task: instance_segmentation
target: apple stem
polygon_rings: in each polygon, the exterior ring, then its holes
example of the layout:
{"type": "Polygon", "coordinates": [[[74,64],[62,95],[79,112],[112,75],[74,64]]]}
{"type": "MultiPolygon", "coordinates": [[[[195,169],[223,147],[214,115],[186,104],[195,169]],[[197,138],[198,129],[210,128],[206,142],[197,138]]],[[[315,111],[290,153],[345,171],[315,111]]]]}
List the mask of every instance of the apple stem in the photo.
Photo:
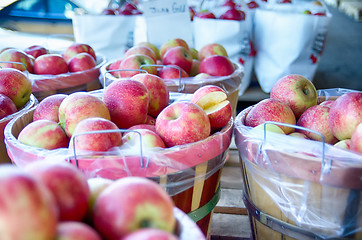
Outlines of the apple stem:
{"type": "Polygon", "coordinates": [[[140,223],[140,228],[149,228],[151,225],[151,220],[149,219],[143,219],[140,223]]]}

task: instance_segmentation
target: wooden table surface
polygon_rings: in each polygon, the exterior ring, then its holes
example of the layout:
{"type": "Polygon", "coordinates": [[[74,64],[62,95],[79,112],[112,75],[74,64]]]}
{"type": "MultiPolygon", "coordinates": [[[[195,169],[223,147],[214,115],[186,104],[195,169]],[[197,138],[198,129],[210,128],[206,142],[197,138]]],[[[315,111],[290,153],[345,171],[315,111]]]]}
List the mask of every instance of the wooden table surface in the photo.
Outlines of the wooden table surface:
{"type": "Polygon", "coordinates": [[[229,149],[228,159],[223,169],[220,181],[221,187],[221,197],[214,211],[211,222],[210,228],[211,240],[250,240],[250,224],[246,209],[242,199],[242,190],[243,184],[242,179],[241,166],[237,149],[233,141],[229,149]]]}

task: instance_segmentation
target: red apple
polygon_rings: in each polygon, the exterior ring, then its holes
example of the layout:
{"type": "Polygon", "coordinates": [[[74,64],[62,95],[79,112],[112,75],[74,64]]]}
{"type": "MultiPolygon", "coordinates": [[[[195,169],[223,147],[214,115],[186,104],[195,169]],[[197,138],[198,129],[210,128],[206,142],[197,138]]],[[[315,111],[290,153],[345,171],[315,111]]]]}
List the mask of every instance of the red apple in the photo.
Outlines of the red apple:
{"type": "Polygon", "coordinates": [[[348,150],[350,150],[350,147],[351,139],[343,139],[345,140],[341,140],[334,144],[334,146],[340,148],[348,150]]]}
{"type": "Polygon", "coordinates": [[[103,238],[111,240],[121,239],[130,233],[142,228],[154,228],[163,230],[171,233],[175,230],[176,219],[173,212],[174,204],[171,198],[161,186],[149,179],[138,177],[125,177],[117,180],[101,192],[97,199],[94,209],[94,225],[103,238]]]}
{"type": "Polygon", "coordinates": [[[201,107],[206,113],[210,121],[211,128],[214,130],[220,129],[226,125],[230,120],[232,116],[233,112],[230,102],[228,101],[226,92],[221,88],[217,86],[213,85],[206,85],[196,90],[192,95],[190,102],[194,103],[201,107]]]}
{"type": "Polygon", "coordinates": [[[130,132],[125,133],[122,139],[124,145],[130,148],[139,149],[141,145],[142,146],[142,150],[154,148],[166,148],[165,144],[159,135],[154,131],[146,129],[138,128],[140,129],[135,129],[130,131],[130,132]]]}
{"type": "Polygon", "coordinates": [[[236,7],[236,3],[232,0],[226,0],[222,5],[222,6],[226,6],[231,8],[235,8],[236,7]]]}
{"type": "Polygon", "coordinates": [[[158,72],[158,76],[162,78],[163,79],[174,79],[185,78],[189,77],[188,73],[183,69],[175,65],[169,65],[162,67],[158,72]]]}
{"type": "Polygon", "coordinates": [[[10,48],[0,53],[0,66],[2,68],[14,68],[23,71],[27,70],[28,72],[33,73],[34,71],[33,67],[33,63],[30,57],[23,51],[18,49],[12,48],[10,48]],[[16,62],[14,63],[5,63],[7,62],[16,62]],[[5,62],[1,62],[1,61],[3,61],[5,62]]]}
{"type": "Polygon", "coordinates": [[[352,134],[350,141],[350,150],[357,152],[362,153],[362,122],[360,122],[356,127],[352,134]]]}
{"type": "Polygon", "coordinates": [[[180,46],[186,48],[188,50],[190,50],[188,43],[184,40],[180,38],[173,38],[175,39],[171,39],[162,44],[160,48],[160,59],[163,59],[164,54],[171,48],[178,46],[180,46]]]}
{"type": "Polygon", "coordinates": [[[44,75],[54,75],[63,74],[68,72],[68,66],[65,60],[61,55],[57,54],[49,53],[51,54],[46,54],[42,55],[35,59],[34,64],[34,72],[35,74],[44,75]]]}
{"type": "Polygon", "coordinates": [[[161,59],[160,54],[159,48],[154,44],[150,42],[140,42],[135,45],[137,46],[144,46],[148,47],[152,49],[156,56],[156,59],[159,60],[161,59]]]}
{"type": "Polygon", "coordinates": [[[96,55],[94,50],[90,45],[83,43],[78,43],[76,42],[67,47],[63,53],[63,56],[66,62],[67,62],[74,56],[79,53],[83,53],[84,52],[89,54],[96,60],[97,60],[96,55]]]}
{"type": "MultiPolygon", "coordinates": [[[[320,133],[324,136],[325,143],[334,144],[339,140],[333,136],[331,129],[328,122],[330,114],[330,108],[326,106],[320,105],[316,105],[311,107],[304,111],[304,112],[297,121],[297,125],[316,131],[320,133]]],[[[320,135],[314,133],[307,130],[300,130],[296,130],[304,134],[309,138],[314,140],[321,141],[320,135]]]]}
{"type": "Polygon", "coordinates": [[[57,122],[50,120],[44,119],[32,122],[27,125],[21,130],[19,134],[18,139],[23,144],[39,148],[48,149],[48,150],[60,148],[66,148],[69,142],[67,136],[62,128],[59,126],[57,122]]]}
{"type": "Polygon", "coordinates": [[[12,114],[17,112],[18,111],[16,106],[12,100],[7,96],[3,94],[0,93],[0,120],[5,117],[12,114]]]}
{"type": "Polygon", "coordinates": [[[117,70],[121,69],[121,66],[120,66],[123,59],[118,59],[116,60],[115,60],[111,63],[110,64],[108,68],[109,71],[111,71],[110,74],[112,74],[114,77],[119,78],[121,77],[120,74],[121,71],[114,71],[112,70],[117,70]]]}
{"type": "Polygon", "coordinates": [[[309,139],[306,135],[300,132],[293,132],[287,135],[289,135],[289,136],[302,138],[303,139],[309,139]]]}
{"type": "Polygon", "coordinates": [[[125,58],[131,55],[138,54],[142,54],[148,56],[156,63],[157,59],[155,52],[150,47],[137,45],[128,49],[125,53],[123,57],[124,58],[125,58]]]}
{"type": "Polygon", "coordinates": [[[144,228],[131,233],[125,236],[122,240],[179,240],[179,238],[172,234],[168,232],[162,230],[149,228],[144,228]]]}
{"type": "Polygon", "coordinates": [[[226,76],[231,75],[234,71],[235,69],[233,64],[229,58],[225,56],[216,55],[212,55],[212,56],[207,57],[201,61],[199,68],[199,73],[206,73],[212,76],[226,76]]]}
{"type": "Polygon", "coordinates": [[[199,75],[199,68],[201,61],[197,59],[193,59],[192,61],[192,65],[190,70],[190,74],[188,74],[192,77],[197,75],[198,73],[199,75]]]}
{"type": "Polygon", "coordinates": [[[112,121],[120,128],[126,129],[132,126],[137,124],[141,124],[145,123],[147,116],[147,111],[149,103],[149,93],[145,85],[139,81],[128,79],[124,79],[126,80],[115,81],[105,88],[103,96],[103,100],[109,110],[112,121]]]}
{"type": "Polygon", "coordinates": [[[254,9],[259,7],[259,6],[255,1],[251,1],[247,3],[248,8],[250,9],[254,9]]]}
{"type": "Polygon", "coordinates": [[[354,130],[358,124],[362,122],[362,92],[350,92],[342,95],[337,98],[330,108],[329,119],[329,124],[334,136],[339,140],[350,139],[354,130]]]}
{"type": "Polygon", "coordinates": [[[181,145],[198,141],[207,138],[210,134],[211,129],[210,125],[210,121],[207,115],[203,109],[197,105],[193,103],[189,102],[175,102],[167,106],[164,110],[163,109],[156,119],[156,131],[161,137],[167,147],[173,147],[171,146],[181,145]]]}
{"type": "Polygon", "coordinates": [[[0,203],[1,239],[30,239],[45,240],[54,239],[56,232],[56,227],[58,222],[57,217],[57,211],[55,202],[50,193],[45,187],[32,176],[14,165],[6,164],[2,164],[0,167],[0,203]]]}
{"type": "Polygon", "coordinates": [[[213,12],[212,12],[208,10],[202,10],[198,12],[196,12],[195,17],[202,18],[212,19],[216,19],[216,17],[213,12]]]}
{"type": "Polygon", "coordinates": [[[111,120],[110,113],[106,105],[102,100],[95,96],[87,92],[74,92],[66,97],[61,103],[59,107],[59,123],[65,131],[68,137],[71,137],[77,124],[82,120],[87,118],[94,117],[100,117],[111,120]]]}
{"type": "MultiPolygon", "coordinates": [[[[283,102],[277,99],[268,98],[261,101],[254,105],[250,110],[247,115],[245,119],[245,125],[248,126],[255,127],[266,122],[267,121],[271,121],[285,123],[295,125],[296,123],[295,115],[289,106],[283,102]]],[[[289,127],[280,126],[287,135],[295,130],[289,127]]]]}
{"type": "Polygon", "coordinates": [[[320,105],[324,105],[330,107],[334,102],[334,100],[327,100],[322,102],[321,101],[320,105]]]}
{"type": "Polygon", "coordinates": [[[164,55],[162,60],[164,65],[175,65],[180,67],[186,71],[188,73],[190,73],[193,58],[192,57],[190,51],[185,48],[180,46],[176,46],[169,49],[164,55]]]}
{"type": "Polygon", "coordinates": [[[100,14],[103,15],[116,15],[115,11],[114,10],[114,9],[109,8],[105,8],[105,10],[104,8],[100,14]]]}
{"type": "Polygon", "coordinates": [[[245,20],[245,12],[241,10],[239,10],[235,8],[230,8],[219,17],[219,19],[228,20],[233,20],[240,21],[245,20]]]}
{"type": "Polygon", "coordinates": [[[168,105],[169,101],[169,92],[165,83],[162,78],[161,78],[156,75],[145,73],[141,73],[133,76],[131,79],[136,80],[144,84],[148,90],[149,94],[149,104],[148,106],[147,113],[153,117],[157,117],[158,114],[168,105]]]}
{"type": "Polygon", "coordinates": [[[88,208],[87,213],[85,219],[85,221],[91,225],[93,225],[93,216],[94,206],[97,199],[101,192],[105,189],[111,184],[113,183],[113,180],[100,177],[95,177],[93,178],[88,178],[87,181],[90,191],[90,197],[88,203],[88,208]]]}
{"type": "Polygon", "coordinates": [[[65,222],[60,222],[57,227],[57,234],[55,240],[102,240],[102,239],[95,229],[85,223],[77,221],[63,221],[65,222]]]}
{"type": "Polygon", "coordinates": [[[155,65],[155,63],[152,58],[146,55],[142,54],[134,54],[124,58],[120,64],[120,69],[124,70],[119,72],[120,77],[124,78],[131,77],[141,72],[139,71],[135,71],[135,69],[142,69],[147,71],[148,73],[156,75],[157,73],[157,67],[155,66],[149,66],[143,67],[141,68],[142,65],[155,65]],[[128,71],[124,71],[126,70],[130,70],[128,71]]]}
{"type": "Polygon", "coordinates": [[[129,130],[145,129],[150,130],[156,132],[156,129],[154,124],[138,124],[136,125],[135,125],[129,128],[129,130]]]}
{"type": "Polygon", "coordinates": [[[317,92],[315,87],[311,81],[304,77],[300,75],[295,74],[291,74],[283,77],[276,82],[273,86],[270,93],[270,98],[278,99],[286,103],[293,111],[297,119],[301,116],[302,113],[310,107],[317,105],[317,92]]]}
{"type": "Polygon", "coordinates": [[[96,66],[96,62],[92,56],[90,54],[86,53],[79,53],[71,58],[68,62],[69,73],[70,72],[78,72],[88,70],[93,68],[96,66]]]}
{"type": "Polygon", "coordinates": [[[5,69],[0,69],[0,93],[5,95],[11,99],[19,110],[21,108],[29,101],[32,91],[32,84],[28,77],[23,73],[16,69],[9,68],[5,69]]]}
{"type": "Polygon", "coordinates": [[[38,45],[32,45],[24,49],[24,52],[34,57],[35,58],[36,58],[42,55],[50,53],[49,52],[45,47],[38,45]]]}
{"type": "Polygon", "coordinates": [[[201,61],[205,58],[213,55],[217,55],[224,56],[228,57],[228,54],[225,48],[221,44],[217,43],[211,43],[203,46],[200,50],[198,55],[198,59],[201,61]]]}
{"type": "Polygon", "coordinates": [[[68,95],[64,94],[53,94],[55,95],[50,95],[46,97],[42,100],[39,103],[36,107],[33,114],[33,121],[36,121],[42,119],[46,119],[54,121],[58,123],[59,121],[59,117],[58,113],[59,111],[59,107],[61,103],[68,95]]]}
{"type": "Polygon", "coordinates": [[[74,130],[73,135],[71,139],[69,144],[69,148],[73,150],[74,146],[76,150],[99,151],[107,151],[115,147],[122,145],[122,132],[103,133],[83,134],[88,132],[110,130],[118,130],[117,125],[110,120],[99,117],[91,117],[82,120],[77,124],[74,130]]]}
{"type": "Polygon", "coordinates": [[[62,162],[52,161],[51,155],[47,161],[35,161],[25,166],[25,170],[31,174],[40,182],[45,185],[55,199],[59,212],[59,221],[81,221],[84,217],[88,208],[88,203],[90,196],[90,192],[85,175],[76,167],[66,162],[62,162]]]}

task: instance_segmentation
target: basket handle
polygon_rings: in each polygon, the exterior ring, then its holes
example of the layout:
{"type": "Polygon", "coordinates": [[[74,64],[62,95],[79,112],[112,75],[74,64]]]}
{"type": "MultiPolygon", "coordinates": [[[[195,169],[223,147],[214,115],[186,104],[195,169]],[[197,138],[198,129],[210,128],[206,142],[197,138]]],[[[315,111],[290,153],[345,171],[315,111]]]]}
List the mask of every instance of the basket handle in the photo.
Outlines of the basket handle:
{"type": "Polygon", "coordinates": [[[149,64],[143,64],[145,65],[141,65],[140,68],[151,66],[149,67],[168,67],[177,69],[179,73],[179,79],[178,92],[179,92],[183,91],[185,86],[184,85],[182,82],[181,74],[181,70],[180,67],[172,65],[165,65],[149,64]]]}
{"type": "MultiPolygon", "coordinates": [[[[323,173],[330,173],[331,169],[331,160],[329,160],[326,164],[325,153],[325,138],[320,132],[310,129],[306,128],[301,126],[284,123],[272,121],[267,121],[263,124],[264,130],[263,144],[267,143],[266,142],[266,138],[267,134],[266,126],[267,124],[271,124],[283,126],[301,130],[308,131],[318,135],[321,137],[322,151],[321,171],[323,171],[323,173]],[[327,167],[327,169],[325,172],[325,167],[327,167]]],[[[260,147],[259,152],[260,154],[261,149],[260,147]]]]}
{"type": "MultiPolygon", "coordinates": [[[[142,136],[140,132],[136,130],[122,129],[111,129],[109,130],[104,130],[92,131],[81,133],[76,134],[72,135],[71,140],[73,144],[73,149],[74,159],[76,167],[79,167],[76,150],[75,142],[75,138],[82,135],[93,134],[112,133],[122,132],[120,133],[128,132],[133,132],[138,134],[139,135],[140,147],[140,165],[142,169],[143,167],[143,157],[142,140],[142,136]]],[[[145,167],[148,168],[149,163],[149,159],[147,158],[146,164],[145,167]]],[[[68,162],[72,161],[71,160],[71,157],[68,157],[68,162]]]]}
{"type": "Polygon", "coordinates": [[[105,89],[106,85],[106,78],[107,74],[111,74],[113,72],[131,71],[137,71],[145,73],[149,73],[146,70],[142,69],[116,69],[114,70],[107,70],[104,75],[103,80],[103,86],[105,89]]]}

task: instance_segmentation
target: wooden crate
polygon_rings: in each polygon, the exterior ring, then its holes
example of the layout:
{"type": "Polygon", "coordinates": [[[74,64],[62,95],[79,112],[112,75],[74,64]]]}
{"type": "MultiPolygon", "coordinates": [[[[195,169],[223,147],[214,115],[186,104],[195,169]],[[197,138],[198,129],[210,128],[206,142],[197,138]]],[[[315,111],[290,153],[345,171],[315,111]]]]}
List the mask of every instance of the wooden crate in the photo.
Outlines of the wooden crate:
{"type": "Polygon", "coordinates": [[[211,240],[249,240],[251,231],[250,228],[250,224],[248,214],[242,199],[242,185],[243,187],[241,168],[238,152],[233,141],[229,149],[228,160],[223,169],[220,182],[221,186],[221,197],[214,211],[210,227],[211,235],[211,240]]]}

